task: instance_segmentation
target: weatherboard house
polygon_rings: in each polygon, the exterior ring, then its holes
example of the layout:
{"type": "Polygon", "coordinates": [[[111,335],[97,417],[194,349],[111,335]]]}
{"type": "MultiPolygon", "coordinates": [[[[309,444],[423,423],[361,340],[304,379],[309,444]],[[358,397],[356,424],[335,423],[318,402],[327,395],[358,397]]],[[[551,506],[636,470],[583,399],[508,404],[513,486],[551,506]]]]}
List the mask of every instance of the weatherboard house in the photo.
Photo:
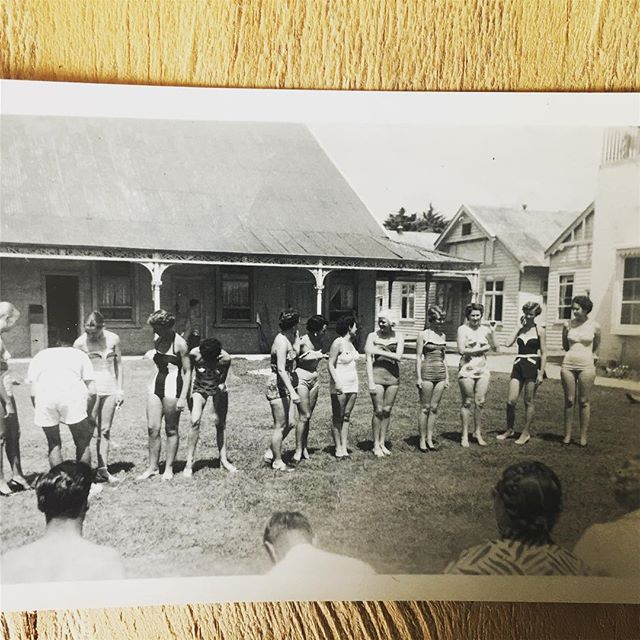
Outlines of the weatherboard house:
{"type": "Polygon", "coordinates": [[[178,331],[189,321],[200,324],[202,335],[218,337],[229,351],[239,353],[262,352],[277,330],[278,313],[287,308],[299,309],[302,319],[321,311],[333,323],[343,314],[356,313],[366,331],[373,329],[377,280],[393,281],[411,274],[423,281],[434,273],[471,273],[476,264],[463,258],[393,241],[385,233],[304,125],[24,116],[3,116],[1,143],[2,203],[0,223],[0,299],[11,301],[21,312],[20,320],[7,338],[12,355],[25,358],[63,338],[74,339],[82,329],[83,318],[94,308],[103,312],[108,328],[119,333],[125,355],[146,352],[153,336],[145,321],[152,309],[163,307],[176,313],[178,331]]]}

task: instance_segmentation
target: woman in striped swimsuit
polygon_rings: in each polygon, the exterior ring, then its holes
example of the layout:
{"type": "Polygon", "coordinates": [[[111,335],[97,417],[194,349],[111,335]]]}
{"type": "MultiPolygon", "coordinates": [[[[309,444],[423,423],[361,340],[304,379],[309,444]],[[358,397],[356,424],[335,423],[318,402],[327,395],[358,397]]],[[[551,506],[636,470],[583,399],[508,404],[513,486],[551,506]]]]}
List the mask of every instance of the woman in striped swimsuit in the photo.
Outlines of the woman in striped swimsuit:
{"type": "Polygon", "coordinates": [[[530,429],[534,415],[534,399],[537,388],[543,380],[546,358],[544,343],[545,334],[543,329],[538,329],[534,319],[543,312],[541,306],[536,302],[528,302],[522,308],[521,326],[517,329],[512,338],[505,346],[510,347],[517,342],[518,350],[513,366],[508,391],[508,396],[506,408],[506,430],[497,436],[497,440],[504,440],[514,435],[515,415],[516,405],[521,392],[524,388],[525,425],[520,435],[514,442],[519,445],[525,444],[530,438],[530,429]]]}
{"type": "Polygon", "coordinates": [[[506,468],[493,491],[496,520],[500,538],[491,540],[463,551],[457,560],[447,566],[444,573],[470,575],[523,575],[527,576],[574,575],[592,575],[591,570],[575,555],[552,541],[551,534],[562,508],[562,494],[560,481],[554,472],[541,462],[523,461],[506,468]]]}
{"type": "Polygon", "coordinates": [[[427,312],[428,328],[418,335],[416,347],[416,385],[419,391],[420,405],[420,411],[418,420],[419,434],[419,449],[424,452],[437,450],[438,446],[433,442],[433,435],[438,408],[444,391],[449,387],[449,376],[445,361],[446,336],[441,328],[446,319],[446,312],[437,306],[431,306],[427,312]]]}
{"type": "Polygon", "coordinates": [[[175,317],[164,309],[152,312],[147,321],[155,333],[154,344],[155,349],[150,352],[157,370],[150,384],[147,405],[147,417],[149,441],[149,466],[137,479],[142,480],[158,475],[161,446],[161,424],[164,416],[167,441],[166,448],[166,461],[163,479],[168,480],[173,477],[173,465],[177,452],[179,441],[179,421],[181,413],[187,405],[187,400],[191,379],[191,364],[186,341],[174,331],[175,317]]]}
{"type": "Polygon", "coordinates": [[[75,341],[73,346],[88,354],[94,368],[97,398],[91,412],[91,418],[95,424],[98,465],[96,472],[96,481],[111,482],[115,479],[108,471],[110,433],[116,409],[123,404],[123,378],[120,340],[117,334],[104,329],[104,319],[101,313],[94,310],[85,320],[85,332],[75,341]]]}

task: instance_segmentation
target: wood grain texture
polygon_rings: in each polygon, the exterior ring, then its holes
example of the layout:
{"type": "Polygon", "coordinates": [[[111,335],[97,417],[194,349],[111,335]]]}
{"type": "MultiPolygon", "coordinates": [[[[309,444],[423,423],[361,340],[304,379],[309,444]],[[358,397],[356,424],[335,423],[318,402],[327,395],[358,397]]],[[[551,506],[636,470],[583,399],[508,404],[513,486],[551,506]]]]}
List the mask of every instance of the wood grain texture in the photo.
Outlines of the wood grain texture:
{"type": "MultiPolygon", "coordinates": [[[[266,0],[250,2],[239,0],[0,0],[1,75],[5,78],[202,86],[414,90],[637,90],[640,86],[640,2],[636,0],[390,0],[266,0]]],[[[633,606],[598,605],[386,602],[382,603],[271,603],[177,606],[7,614],[0,619],[1,634],[7,639],[162,638],[381,638],[640,638],[639,609],[633,606]]]]}

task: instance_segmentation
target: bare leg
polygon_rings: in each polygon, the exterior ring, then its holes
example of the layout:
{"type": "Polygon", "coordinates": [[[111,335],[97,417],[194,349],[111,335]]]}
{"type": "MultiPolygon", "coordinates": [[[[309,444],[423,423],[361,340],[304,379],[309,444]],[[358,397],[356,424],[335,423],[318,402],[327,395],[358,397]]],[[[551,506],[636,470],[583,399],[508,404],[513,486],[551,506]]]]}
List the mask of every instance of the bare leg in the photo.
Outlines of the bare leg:
{"type": "Polygon", "coordinates": [[[357,398],[357,393],[348,393],[344,409],[342,426],[341,431],[341,437],[340,441],[341,445],[342,457],[349,457],[348,448],[348,438],[350,423],[350,416],[357,398]]]}
{"type": "Polygon", "coordinates": [[[332,416],[332,435],[334,440],[336,457],[341,456],[342,454],[342,443],[341,434],[344,412],[346,401],[346,394],[331,394],[332,416]]]}
{"type": "Polygon", "coordinates": [[[435,385],[431,399],[427,424],[427,446],[431,449],[435,449],[433,437],[438,410],[441,399],[445,389],[446,381],[440,381],[435,385]]]}
{"type": "Polygon", "coordinates": [[[192,470],[195,454],[196,447],[199,439],[202,414],[208,398],[203,397],[200,393],[193,393],[191,400],[191,424],[188,436],[187,457],[185,467],[183,473],[184,477],[192,477],[193,470],[192,470]]]}
{"type": "Polygon", "coordinates": [[[517,440],[515,441],[517,445],[525,444],[530,439],[531,435],[530,431],[535,413],[534,399],[536,388],[536,382],[530,380],[525,383],[524,390],[525,420],[525,426],[517,440]]]}
{"type": "MultiPolygon", "coordinates": [[[[9,495],[12,493],[11,489],[5,479],[3,466],[4,458],[4,452],[6,441],[7,421],[7,417],[5,417],[5,410],[4,403],[0,402],[0,494],[5,495],[9,495]]],[[[2,384],[1,379],[0,384],[2,384]]]]}
{"type": "Polygon", "coordinates": [[[596,374],[595,369],[589,369],[580,372],[578,376],[578,397],[579,407],[580,429],[580,446],[587,446],[588,429],[590,422],[590,395],[595,379],[596,374]]]}
{"type": "Polygon", "coordinates": [[[282,460],[282,444],[288,430],[288,419],[290,399],[286,397],[274,400],[270,402],[274,424],[271,440],[271,448],[273,455],[272,467],[277,469],[284,468],[285,464],[282,460]]]}
{"type": "Polygon", "coordinates": [[[487,444],[482,435],[482,418],[485,401],[490,379],[489,375],[484,375],[475,382],[475,393],[474,397],[475,403],[475,413],[474,411],[475,425],[474,436],[479,445],[486,446],[487,444]]]}
{"type": "MultiPolygon", "coordinates": [[[[316,405],[319,393],[319,383],[316,383],[312,388],[309,395],[310,407],[310,416],[312,415],[316,405]]],[[[304,459],[309,459],[310,456],[308,450],[308,439],[310,427],[310,418],[307,423],[306,428],[303,432],[303,445],[302,454],[304,459]]]]}
{"type": "Polygon", "coordinates": [[[91,440],[93,432],[93,423],[89,418],[85,418],[82,422],[71,425],[67,425],[72,435],[76,450],[76,461],[85,463],[91,467],[91,440]]]}
{"type": "Polygon", "coordinates": [[[561,368],[560,376],[564,394],[564,437],[563,441],[565,445],[571,442],[573,415],[576,391],[576,379],[573,371],[561,368]]]}
{"type": "Polygon", "coordinates": [[[383,457],[384,455],[381,446],[383,444],[381,440],[382,430],[382,423],[384,416],[383,408],[384,404],[384,386],[377,384],[375,386],[375,392],[370,394],[373,406],[372,422],[373,442],[373,452],[376,457],[383,457]]]}
{"type": "Polygon", "coordinates": [[[299,415],[296,427],[296,449],[293,457],[296,462],[300,462],[303,456],[303,451],[306,447],[306,434],[308,434],[309,426],[311,415],[310,389],[304,384],[300,384],[297,389],[300,399],[298,406],[299,415]]]}
{"type": "Polygon", "coordinates": [[[390,417],[393,406],[394,405],[398,390],[398,385],[390,385],[384,389],[383,408],[383,416],[381,421],[380,446],[384,455],[391,455],[391,451],[386,446],[386,438],[390,422],[390,417]]]}
{"type": "Polygon", "coordinates": [[[462,403],[460,412],[462,433],[461,441],[461,445],[466,448],[469,447],[468,434],[469,436],[469,427],[471,416],[471,409],[473,405],[475,382],[473,379],[465,378],[459,378],[458,380],[461,396],[462,403]]]}
{"type": "Polygon", "coordinates": [[[420,405],[420,409],[418,418],[419,440],[419,448],[422,452],[427,450],[427,439],[432,443],[432,433],[429,432],[430,407],[435,385],[429,381],[423,381],[422,387],[419,391],[420,405]]]}
{"type": "Polygon", "coordinates": [[[116,408],[116,395],[109,396],[99,396],[94,407],[95,416],[94,419],[98,431],[97,444],[97,471],[98,477],[103,478],[110,482],[115,479],[108,473],[108,467],[110,444],[110,435],[116,408]]]}
{"type": "Polygon", "coordinates": [[[176,408],[177,400],[172,398],[164,398],[162,402],[165,423],[166,443],[166,456],[165,469],[163,476],[163,480],[170,480],[173,476],[173,466],[177,454],[179,443],[179,427],[180,413],[176,408]]]}
{"type": "Polygon", "coordinates": [[[506,430],[495,438],[502,441],[514,435],[514,431],[516,415],[516,406],[521,390],[521,383],[519,379],[515,378],[511,378],[509,382],[508,391],[508,395],[506,407],[506,430]]]}
{"type": "Polygon", "coordinates": [[[236,467],[228,460],[226,446],[226,420],[228,408],[228,392],[224,392],[218,391],[213,398],[213,412],[214,424],[216,431],[216,438],[220,456],[220,463],[227,471],[232,472],[237,471],[236,467]]]}
{"type": "Polygon", "coordinates": [[[12,480],[26,489],[31,487],[24,477],[21,465],[20,446],[19,447],[20,437],[20,428],[15,398],[11,397],[13,412],[5,418],[6,424],[5,428],[6,434],[6,448],[7,456],[12,472],[12,480]]]}
{"type": "Polygon", "coordinates": [[[62,463],[63,459],[61,449],[61,443],[59,425],[51,427],[42,427],[43,431],[46,437],[48,448],[48,456],[50,467],[52,468],[57,465],[62,463]]]}
{"type": "Polygon", "coordinates": [[[163,414],[163,409],[162,400],[154,394],[148,394],[146,413],[147,415],[148,439],[148,451],[149,461],[147,469],[136,479],[143,480],[158,474],[159,470],[159,461],[161,449],[161,442],[160,433],[163,414]]]}

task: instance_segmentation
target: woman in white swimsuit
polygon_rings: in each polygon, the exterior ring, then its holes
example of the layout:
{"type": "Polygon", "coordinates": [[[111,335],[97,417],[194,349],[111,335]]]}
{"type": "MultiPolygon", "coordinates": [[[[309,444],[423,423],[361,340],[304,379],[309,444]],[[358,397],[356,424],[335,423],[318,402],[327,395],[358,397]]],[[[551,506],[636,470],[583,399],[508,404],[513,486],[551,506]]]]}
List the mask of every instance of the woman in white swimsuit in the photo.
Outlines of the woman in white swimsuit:
{"type": "Polygon", "coordinates": [[[594,383],[596,374],[595,364],[598,359],[598,353],[601,332],[599,324],[589,319],[588,316],[594,306],[588,296],[577,296],[572,299],[572,308],[573,318],[564,325],[562,335],[563,349],[567,352],[564,357],[561,368],[561,380],[564,392],[565,401],[564,420],[564,437],[563,442],[566,446],[571,443],[571,438],[574,406],[577,394],[579,408],[580,434],[580,446],[587,447],[587,437],[590,418],[590,393],[594,383]]]}
{"type": "Polygon", "coordinates": [[[187,399],[191,384],[191,363],[186,341],[174,331],[175,316],[164,310],[157,310],[150,315],[147,321],[155,333],[154,342],[155,349],[149,352],[157,368],[149,388],[147,403],[147,415],[149,446],[149,466],[137,479],[142,480],[158,475],[161,446],[161,424],[164,417],[166,436],[166,461],[163,479],[170,480],[173,476],[173,464],[177,453],[179,441],[179,421],[181,413],[187,405],[187,399]]]}
{"type": "Polygon", "coordinates": [[[307,333],[301,338],[299,343],[300,347],[297,359],[297,366],[298,384],[297,389],[300,399],[298,406],[299,417],[296,429],[296,451],[293,456],[294,462],[299,462],[303,459],[309,459],[309,454],[307,446],[310,424],[310,420],[317,402],[319,390],[319,374],[318,369],[320,361],[324,360],[329,356],[323,349],[325,345],[327,321],[322,315],[313,315],[307,321],[306,325],[307,333]]]}
{"type": "Polygon", "coordinates": [[[346,317],[338,320],[336,324],[336,332],[338,336],[332,344],[329,352],[328,367],[330,378],[330,390],[332,410],[332,432],[335,444],[335,455],[338,460],[349,457],[347,445],[350,420],[351,413],[356,401],[359,387],[358,376],[356,368],[356,361],[359,355],[353,343],[357,330],[356,320],[352,317],[346,317]]]}
{"type": "Polygon", "coordinates": [[[8,362],[11,357],[2,340],[2,334],[10,330],[21,316],[19,312],[10,302],[0,302],[0,495],[10,495],[13,489],[29,489],[30,485],[24,477],[21,465],[19,441],[20,433],[16,404],[12,389],[13,381],[8,372],[8,362]],[[5,446],[8,459],[12,474],[12,478],[7,482],[4,477],[3,468],[5,446]]]}
{"type": "Polygon", "coordinates": [[[484,305],[477,303],[471,303],[466,306],[465,311],[466,323],[459,327],[457,334],[457,346],[461,357],[459,366],[458,379],[462,399],[461,412],[461,422],[462,432],[461,445],[465,448],[469,447],[469,428],[473,406],[474,428],[473,436],[479,445],[486,446],[486,442],[483,438],[481,428],[482,415],[489,383],[490,375],[486,355],[488,351],[497,349],[493,331],[490,327],[480,325],[484,311],[484,305]]]}
{"type": "Polygon", "coordinates": [[[120,340],[117,334],[104,329],[104,318],[100,312],[94,311],[85,319],[85,332],[74,343],[74,347],[88,354],[94,368],[97,398],[90,416],[94,423],[96,431],[96,442],[98,465],[96,472],[96,481],[111,482],[116,479],[108,472],[108,467],[111,429],[116,409],[123,404],[123,376],[120,340]]]}

